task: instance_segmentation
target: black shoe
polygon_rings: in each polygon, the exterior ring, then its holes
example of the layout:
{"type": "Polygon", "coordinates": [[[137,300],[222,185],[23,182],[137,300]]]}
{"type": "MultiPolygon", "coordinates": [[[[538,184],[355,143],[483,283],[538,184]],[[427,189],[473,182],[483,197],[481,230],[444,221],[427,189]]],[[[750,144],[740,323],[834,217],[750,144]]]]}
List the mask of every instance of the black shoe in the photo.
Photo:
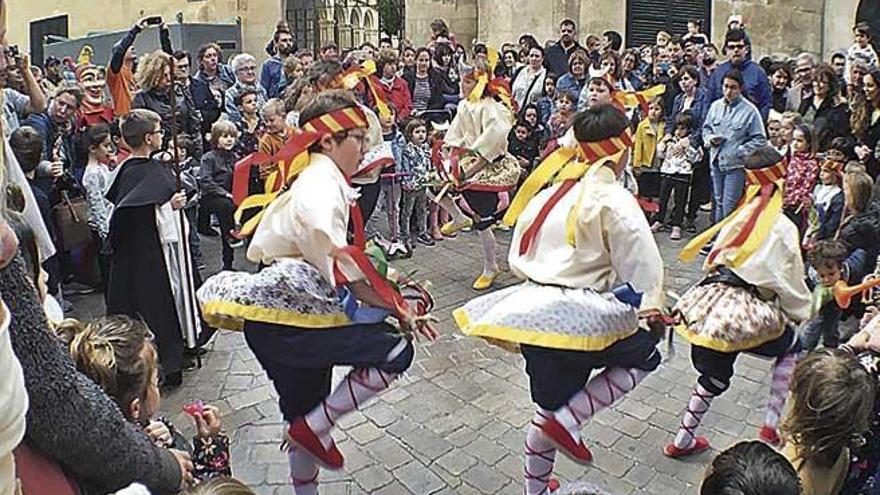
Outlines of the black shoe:
{"type": "Polygon", "coordinates": [[[229,264],[223,264],[222,269],[222,271],[233,271],[231,272],[237,271],[233,266],[231,263],[229,264]]]}
{"type": "Polygon", "coordinates": [[[163,376],[162,381],[162,389],[166,390],[170,390],[178,388],[182,385],[182,371],[178,371],[176,372],[170,373],[163,376]]]}
{"type": "Polygon", "coordinates": [[[217,331],[216,329],[203,324],[203,328],[196,342],[197,348],[201,348],[203,350],[206,345],[210,342],[212,338],[216,335],[217,331]]]}
{"type": "Polygon", "coordinates": [[[426,234],[422,234],[418,236],[417,241],[422,244],[426,246],[433,246],[437,243],[436,242],[430,235],[426,234]]]}
{"type": "Polygon", "coordinates": [[[198,232],[201,236],[202,235],[210,237],[216,237],[220,235],[219,231],[213,228],[209,228],[205,229],[199,229],[198,232]]]}
{"type": "Polygon", "coordinates": [[[708,243],[710,244],[706,244],[700,251],[699,254],[702,256],[706,256],[710,254],[714,246],[713,243],[708,243]]]}
{"type": "Polygon", "coordinates": [[[685,225],[684,230],[689,233],[694,233],[698,232],[698,230],[693,220],[688,220],[685,225]]]}
{"type": "Polygon", "coordinates": [[[184,356],[190,357],[203,356],[207,354],[208,350],[203,347],[195,347],[193,348],[186,348],[184,351],[184,356]]]}

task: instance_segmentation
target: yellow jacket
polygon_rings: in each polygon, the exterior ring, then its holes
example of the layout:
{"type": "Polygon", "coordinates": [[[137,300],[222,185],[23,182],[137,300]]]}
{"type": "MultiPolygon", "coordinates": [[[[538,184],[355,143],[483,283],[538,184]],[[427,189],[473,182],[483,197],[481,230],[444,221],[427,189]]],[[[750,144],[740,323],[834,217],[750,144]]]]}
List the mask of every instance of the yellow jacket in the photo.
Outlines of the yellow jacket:
{"type": "Polygon", "coordinates": [[[665,126],[662,121],[658,122],[656,131],[651,125],[650,120],[646,117],[641,121],[637,127],[634,146],[632,164],[634,168],[643,167],[651,167],[658,143],[663,139],[665,131],[665,126]]]}

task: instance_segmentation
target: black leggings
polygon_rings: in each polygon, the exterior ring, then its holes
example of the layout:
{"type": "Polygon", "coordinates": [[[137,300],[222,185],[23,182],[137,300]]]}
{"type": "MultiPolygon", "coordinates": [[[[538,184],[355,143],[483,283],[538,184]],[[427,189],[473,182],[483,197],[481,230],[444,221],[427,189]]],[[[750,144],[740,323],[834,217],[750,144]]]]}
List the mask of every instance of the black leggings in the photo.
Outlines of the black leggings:
{"type": "Polygon", "coordinates": [[[209,215],[213,213],[217,215],[220,225],[221,235],[223,268],[231,268],[234,258],[234,252],[230,244],[231,236],[230,232],[234,229],[234,221],[233,216],[235,211],[235,207],[231,199],[224,196],[213,195],[201,198],[201,204],[207,211],[209,215]]]}

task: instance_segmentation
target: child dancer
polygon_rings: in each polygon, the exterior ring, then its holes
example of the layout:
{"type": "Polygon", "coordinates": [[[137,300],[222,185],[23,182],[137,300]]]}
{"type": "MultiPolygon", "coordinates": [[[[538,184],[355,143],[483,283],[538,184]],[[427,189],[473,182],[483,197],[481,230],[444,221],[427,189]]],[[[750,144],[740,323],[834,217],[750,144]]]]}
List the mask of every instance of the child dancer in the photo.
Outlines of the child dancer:
{"type": "Polygon", "coordinates": [[[648,224],[635,198],[616,181],[625,166],[631,141],[626,115],[610,105],[596,105],[575,116],[574,131],[583,161],[572,151],[568,160],[547,159],[526,181],[504,217],[505,223],[516,223],[509,256],[511,269],[524,283],[474,299],[453,313],[461,332],[518,347],[526,360],[532,399],[537,406],[525,443],[525,494],[546,494],[557,449],[581,465],[593,458],[578,430],[597,413],[620,399],[660,364],[661,357],[655,346],[659,337],[637,327],[640,315],[648,318],[653,331],[663,328],[659,318],[663,302],[663,263],[648,224]],[[593,371],[602,371],[590,380],[593,371]]]}
{"type": "Polygon", "coordinates": [[[702,148],[694,145],[690,135],[693,128],[693,117],[688,113],[683,113],[676,119],[674,134],[666,135],[658,146],[657,155],[662,161],[661,170],[660,209],[651,228],[653,232],[659,232],[665,222],[666,214],[669,209],[670,196],[674,195],[675,202],[670,223],[672,227],[670,240],[680,240],[682,236],[681,227],[689,195],[691,178],[694,167],[702,158],[702,148]]]}
{"type": "Polygon", "coordinates": [[[490,288],[500,272],[496,257],[496,242],[491,226],[495,223],[499,192],[515,186],[521,174],[521,170],[515,158],[506,153],[507,139],[514,118],[507,106],[493,97],[506,89],[496,85],[496,81],[488,82],[488,75],[492,73],[484,61],[478,60],[470,70],[462,74],[461,83],[462,98],[455,118],[445,136],[444,141],[452,150],[447,170],[456,187],[475,214],[473,218],[466,217],[448,194],[441,198],[440,203],[453,217],[452,221],[442,225],[441,232],[447,236],[469,226],[477,230],[483,250],[483,270],[472,285],[475,290],[484,290],[490,288]]]}
{"type": "Polygon", "coordinates": [[[436,243],[427,231],[426,217],[427,211],[427,190],[428,174],[431,167],[431,152],[427,142],[427,124],[423,119],[413,118],[407,123],[404,133],[407,142],[401,153],[401,160],[398,167],[398,171],[402,177],[400,210],[400,232],[407,249],[411,254],[416,240],[426,246],[432,246],[436,243]]]}
{"type": "Polygon", "coordinates": [[[798,227],[802,235],[806,228],[808,215],[812,200],[812,193],[819,174],[819,163],[814,154],[815,148],[814,134],[809,126],[804,124],[795,126],[790,146],[790,154],[783,186],[783,211],[798,227]]]}
{"type": "Polygon", "coordinates": [[[736,360],[741,351],[777,359],[773,364],[771,393],[760,438],[769,443],[778,444],[777,424],[786,399],[790,379],[800,348],[793,326],[809,317],[810,293],[804,281],[804,270],[797,227],[781,212],[784,163],[780,155],[767,144],[751,153],[745,163],[748,188],[742,204],[726,218],[693,240],[680,255],[687,262],[717,233],[717,239],[704,264],[707,277],[685,293],[673,309],[682,316],[682,325],[676,329],[692,343],[691,352],[692,363],[700,375],[673,442],[666,446],[664,452],[671,457],[687,456],[708,449],[708,439],[696,435],[696,430],[714,398],[720,395],[728,388],[736,360]]]}
{"type": "Polygon", "coordinates": [[[348,183],[358,169],[368,142],[367,117],[349,90],[328,90],[315,95],[300,115],[303,126],[294,155],[308,158],[308,165],[265,210],[248,249],[248,258],[265,266],[258,274],[223,272],[206,281],[198,293],[206,320],[220,326],[242,326],[248,343],[275,386],[283,416],[289,422],[290,464],[295,493],[299,495],[317,493],[318,464],[338,471],[345,462],[330,433],[340,419],[386,389],[410,364],[415,353],[410,339],[385,321],[393,313],[404,331],[416,331],[432,340],[436,335],[425,319],[413,317],[402,296],[373,269],[364,253],[364,232],[356,204],[357,192],[348,183]],[[332,368],[343,364],[354,368],[338,387],[331,392],[332,368]],[[349,219],[354,225],[354,246],[347,242],[349,219]]]}

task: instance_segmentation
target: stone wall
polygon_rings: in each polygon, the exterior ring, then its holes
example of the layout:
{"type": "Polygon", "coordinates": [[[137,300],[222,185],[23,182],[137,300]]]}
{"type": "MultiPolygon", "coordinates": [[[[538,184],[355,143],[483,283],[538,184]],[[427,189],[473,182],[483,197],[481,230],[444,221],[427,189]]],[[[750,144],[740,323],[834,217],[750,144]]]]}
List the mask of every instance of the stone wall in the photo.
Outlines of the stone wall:
{"type": "MultiPolygon", "coordinates": [[[[557,27],[560,20],[567,17],[578,20],[580,41],[589,33],[599,34],[605,30],[614,29],[625,35],[626,23],[626,2],[622,0],[551,0],[543,2],[534,2],[479,0],[407,0],[407,36],[418,45],[425,43],[430,37],[429,22],[435,18],[445,18],[460,41],[468,44],[474,35],[497,46],[506,41],[515,41],[520,34],[531,33],[542,43],[557,36],[557,27]]],[[[823,51],[826,56],[836,49],[845,48],[851,44],[851,31],[858,2],[851,0],[712,0],[712,24],[715,43],[722,42],[728,16],[732,13],[741,14],[747,24],[756,58],[773,53],[793,54],[805,50],[816,52],[823,51]]]]}

